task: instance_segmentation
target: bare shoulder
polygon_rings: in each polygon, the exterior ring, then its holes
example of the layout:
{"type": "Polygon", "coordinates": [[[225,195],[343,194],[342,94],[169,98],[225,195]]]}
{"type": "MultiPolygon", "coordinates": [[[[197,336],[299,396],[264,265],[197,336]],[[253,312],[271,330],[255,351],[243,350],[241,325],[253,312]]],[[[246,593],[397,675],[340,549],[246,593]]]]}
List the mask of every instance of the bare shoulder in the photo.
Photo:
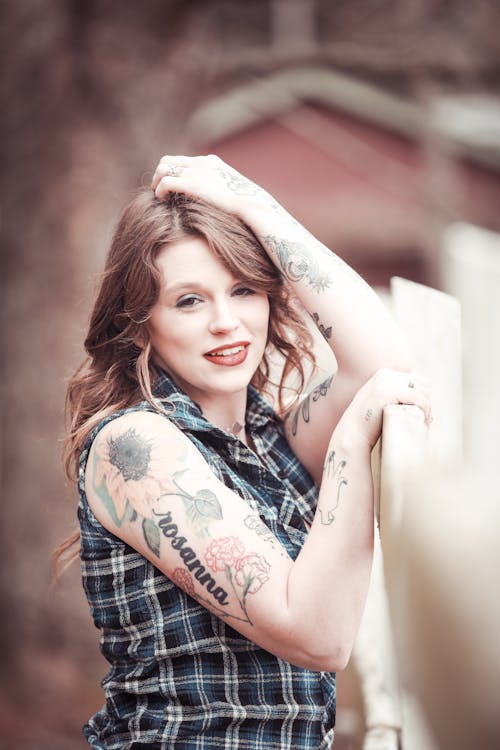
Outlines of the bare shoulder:
{"type": "Polygon", "coordinates": [[[151,462],[161,457],[163,467],[166,457],[175,463],[176,456],[184,455],[186,450],[192,450],[191,459],[198,453],[193,444],[185,434],[167,417],[159,413],[148,411],[131,411],[109,422],[99,433],[91,449],[98,459],[107,458],[115,467],[134,474],[139,474],[152,466],[151,462]]]}

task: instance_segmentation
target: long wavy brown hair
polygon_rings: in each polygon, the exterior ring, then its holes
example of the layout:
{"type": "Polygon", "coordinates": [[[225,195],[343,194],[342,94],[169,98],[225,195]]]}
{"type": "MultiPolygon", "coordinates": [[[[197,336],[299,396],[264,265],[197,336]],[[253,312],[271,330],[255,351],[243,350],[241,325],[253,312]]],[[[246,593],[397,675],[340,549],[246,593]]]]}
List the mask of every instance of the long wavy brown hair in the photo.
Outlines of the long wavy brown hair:
{"type": "MultiPolygon", "coordinates": [[[[270,306],[268,341],[264,356],[251,382],[261,391],[272,385],[277,391],[279,409],[283,410],[290,389],[287,383],[290,375],[295,374],[293,392],[301,393],[306,381],[306,368],[313,365],[312,338],[301,311],[279,272],[250,228],[237,218],[201,200],[174,193],[165,201],[157,200],[151,190],[141,190],[124,210],[115,230],[84,344],[88,356],[69,381],[66,399],[66,411],[69,428],[64,450],[66,472],[71,479],[76,479],[79,455],[90,432],[104,417],[120,409],[146,400],[161,412],[161,404],[153,396],[154,385],[159,373],[154,361],[147,321],[160,293],[161,275],[156,264],[157,257],[167,245],[194,237],[204,238],[212,251],[234,277],[268,295],[270,306]],[[278,383],[271,382],[271,362],[277,354],[283,361],[278,383]]],[[[56,569],[61,556],[69,561],[78,555],[79,532],[75,532],[56,549],[53,560],[56,569]]]]}

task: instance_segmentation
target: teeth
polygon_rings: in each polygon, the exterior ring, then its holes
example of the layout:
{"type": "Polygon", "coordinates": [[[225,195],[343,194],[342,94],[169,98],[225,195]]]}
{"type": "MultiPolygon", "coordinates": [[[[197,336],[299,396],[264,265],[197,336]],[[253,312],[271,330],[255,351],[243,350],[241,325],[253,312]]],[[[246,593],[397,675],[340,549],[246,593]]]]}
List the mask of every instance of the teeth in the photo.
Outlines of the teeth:
{"type": "Polygon", "coordinates": [[[245,348],[242,346],[239,346],[235,347],[218,352],[209,354],[209,356],[223,356],[221,357],[233,355],[243,350],[245,348]]]}

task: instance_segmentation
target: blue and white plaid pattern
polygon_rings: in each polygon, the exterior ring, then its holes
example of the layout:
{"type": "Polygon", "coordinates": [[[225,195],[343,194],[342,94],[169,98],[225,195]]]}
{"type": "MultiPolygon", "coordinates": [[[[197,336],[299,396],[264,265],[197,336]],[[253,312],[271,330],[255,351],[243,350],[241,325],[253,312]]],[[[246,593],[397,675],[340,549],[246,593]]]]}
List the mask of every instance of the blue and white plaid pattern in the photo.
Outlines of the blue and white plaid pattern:
{"type": "MultiPolygon", "coordinates": [[[[139,554],[99,524],[89,508],[84,491],[84,474],[90,445],[103,425],[123,412],[119,412],[106,419],[92,432],[80,457],[79,512],[83,582],[95,624],[101,631],[101,650],[111,666],[103,682],[107,704],[83,727],[89,745],[100,750],[216,750],[325,750],[331,746],[335,716],[335,675],[297,668],[261,649],[192,599],[139,554]]],[[[156,394],[171,413],[169,419],[188,435],[217,475],[255,509],[294,559],[298,555],[314,513],[317,491],[311,479],[290,450],[280,424],[269,405],[250,386],[246,423],[253,440],[257,455],[233,436],[208,423],[197,406],[164,375],[157,384],[156,394]]],[[[135,409],[152,409],[145,402],[135,409]]]]}

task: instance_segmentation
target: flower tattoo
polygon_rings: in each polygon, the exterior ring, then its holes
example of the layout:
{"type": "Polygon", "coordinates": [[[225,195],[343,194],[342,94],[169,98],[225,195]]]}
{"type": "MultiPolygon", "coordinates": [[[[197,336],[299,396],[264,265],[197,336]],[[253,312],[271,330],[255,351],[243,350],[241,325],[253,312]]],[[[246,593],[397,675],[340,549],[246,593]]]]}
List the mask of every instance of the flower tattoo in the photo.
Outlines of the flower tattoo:
{"type": "Polygon", "coordinates": [[[236,565],[236,572],[235,579],[237,584],[250,594],[256,593],[269,578],[269,572],[270,568],[269,564],[262,555],[254,554],[250,554],[237,560],[236,565]]]}
{"type": "Polygon", "coordinates": [[[213,540],[206,551],[205,558],[207,564],[214,572],[224,571],[247,621],[252,624],[246,608],[246,599],[249,594],[255,594],[269,578],[270,566],[266,559],[261,555],[256,553],[245,554],[245,549],[240,540],[233,536],[229,536],[213,540]]]}
{"type": "Polygon", "coordinates": [[[174,583],[184,590],[190,595],[194,597],[195,595],[194,583],[193,582],[192,577],[185,569],[181,568],[176,568],[173,573],[171,577],[174,583]]]}
{"type": "Polygon", "coordinates": [[[244,553],[244,548],[240,541],[235,536],[231,536],[213,540],[208,549],[205,555],[206,562],[213,571],[224,571],[229,566],[234,566],[236,562],[244,553]]]}
{"type": "Polygon", "coordinates": [[[163,484],[155,477],[159,475],[153,455],[153,442],[139,435],[134,428],[129,428],[126,432],[109,438],[98,446],[94,482],[97,489],[104,480],[108,492],[114,501],[114,505],[108,505],[116,523],[120,525],[124,520],[129,504],[132,510],[145,518],[152,517],[152,507],[164,490],[163,484]]]}

